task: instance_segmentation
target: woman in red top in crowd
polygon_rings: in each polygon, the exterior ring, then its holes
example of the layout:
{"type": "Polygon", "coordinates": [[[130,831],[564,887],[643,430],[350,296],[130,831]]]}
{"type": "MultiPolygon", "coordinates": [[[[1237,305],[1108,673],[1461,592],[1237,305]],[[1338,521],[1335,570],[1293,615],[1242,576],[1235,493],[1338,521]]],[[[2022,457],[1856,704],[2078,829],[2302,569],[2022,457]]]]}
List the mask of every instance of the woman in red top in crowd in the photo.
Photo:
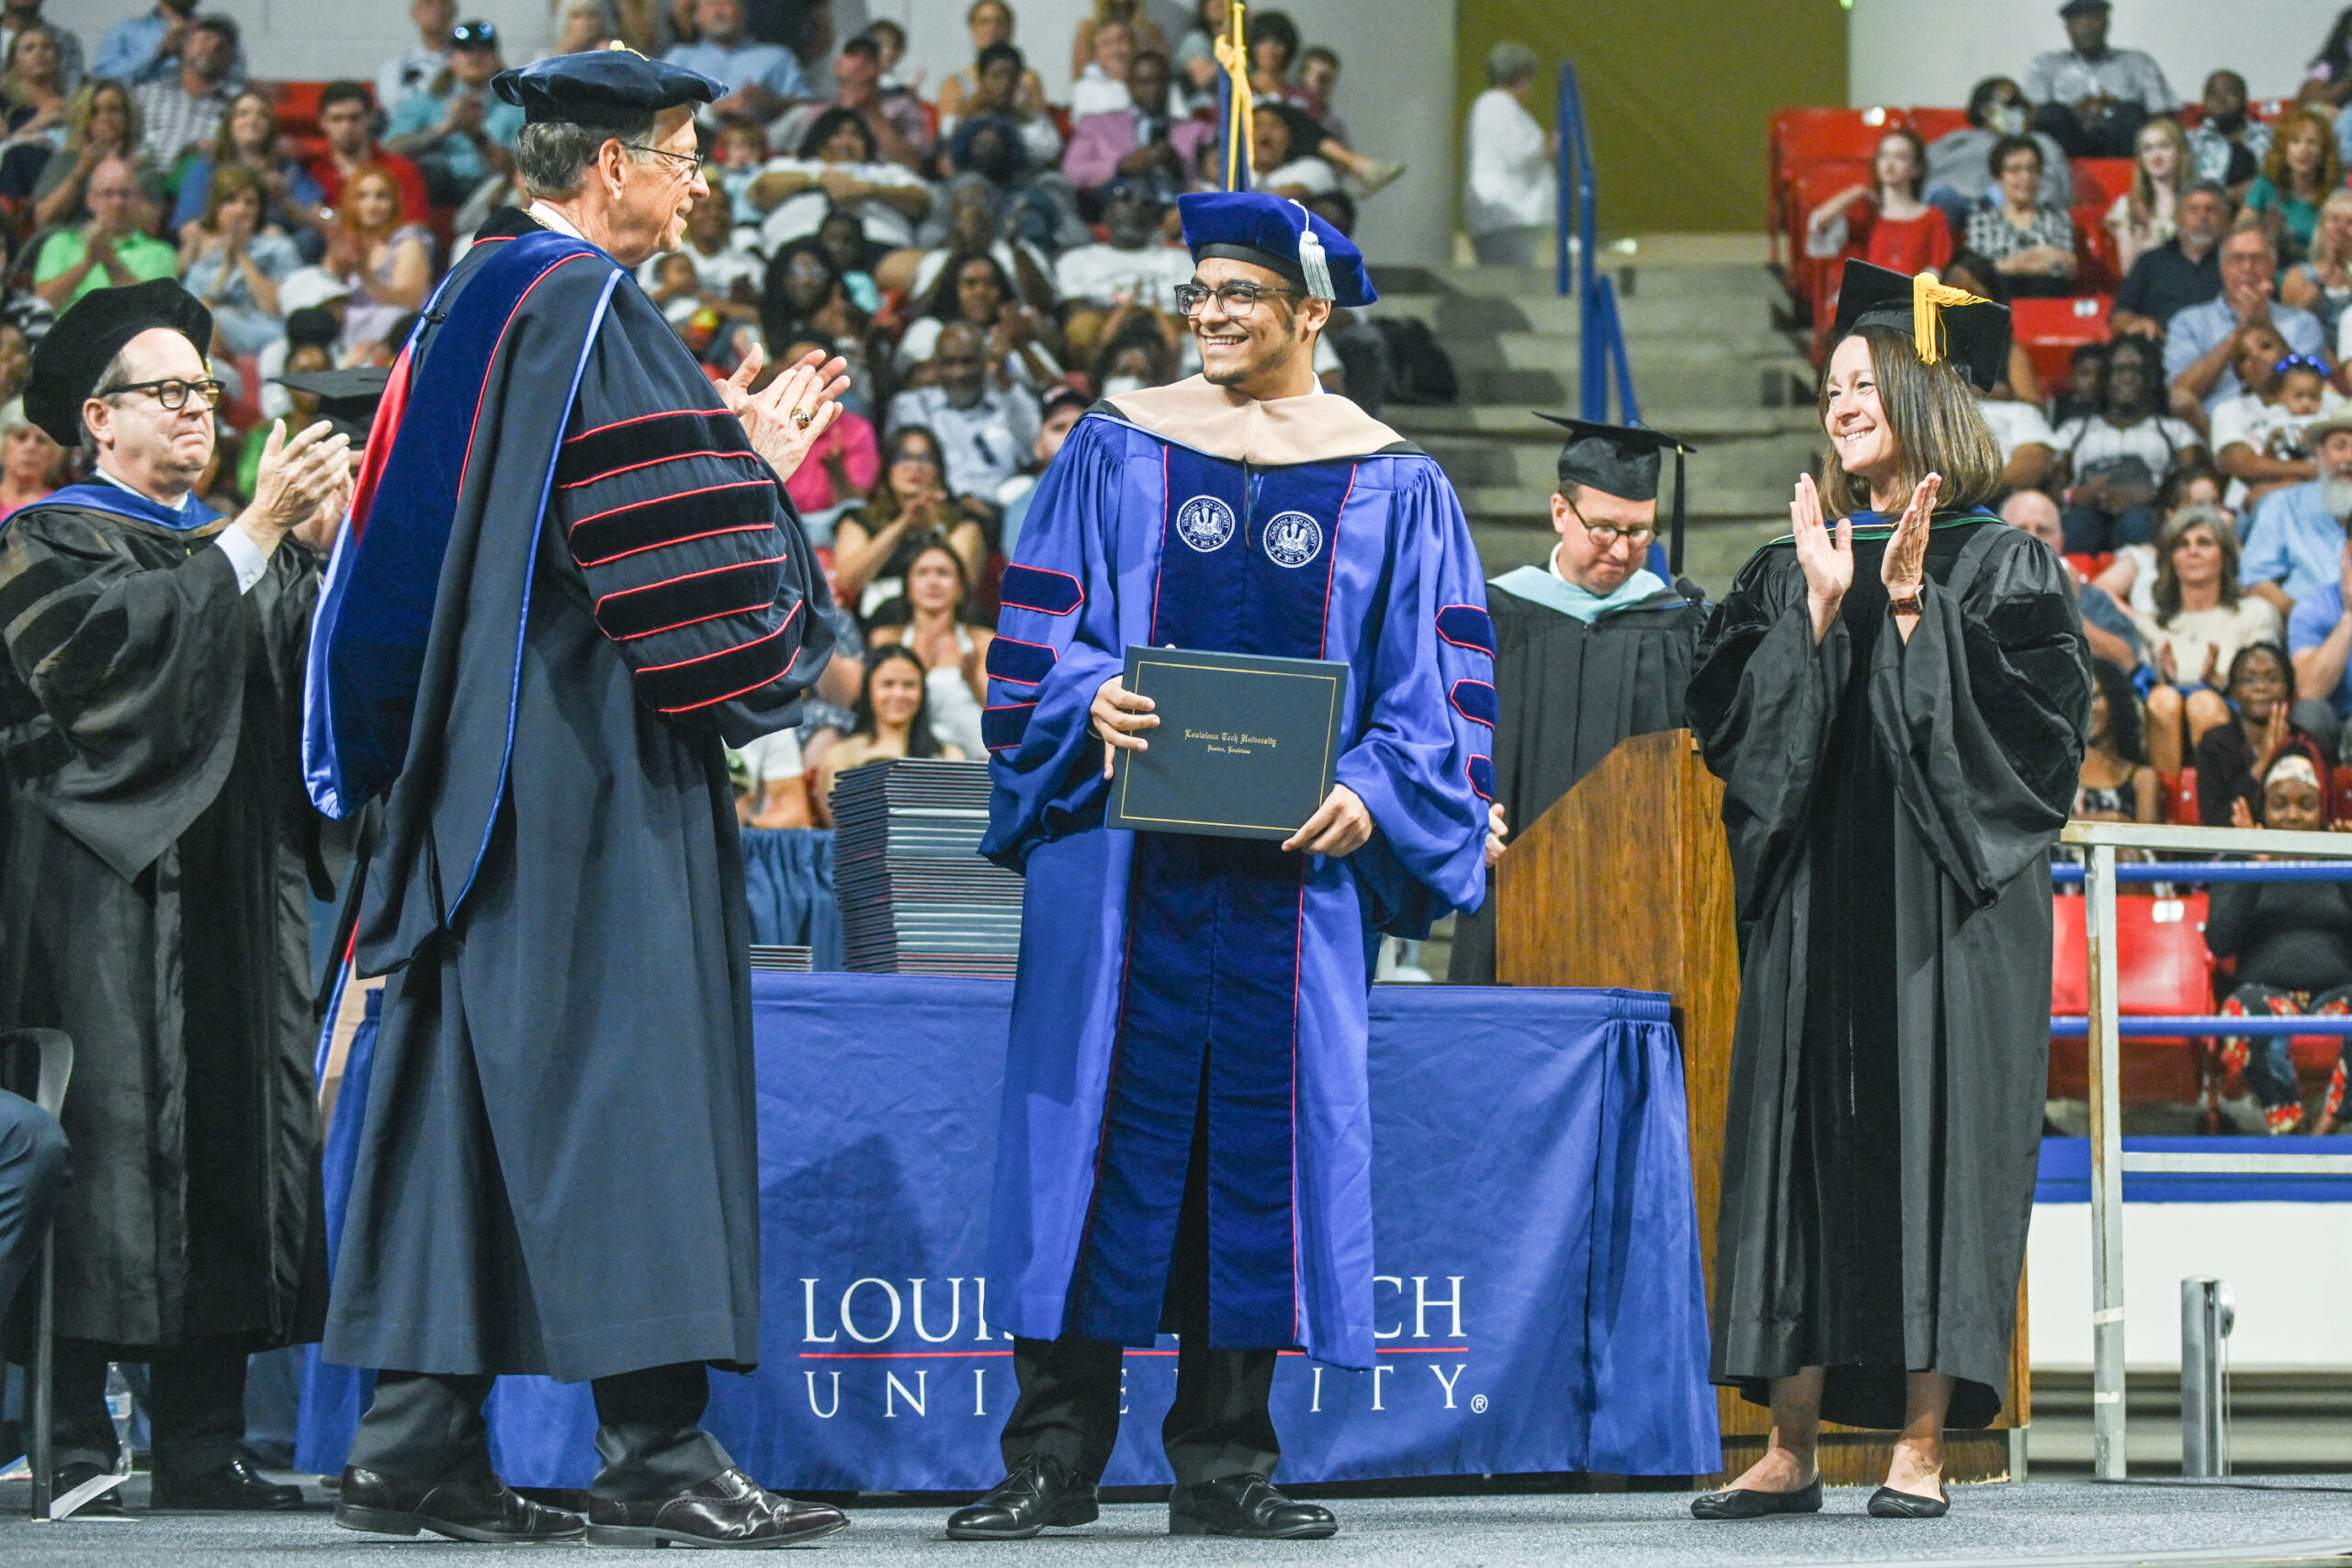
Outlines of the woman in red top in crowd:
{"type": "Polygon", "coordinates": [[[1807,254],[1821,259],[1852,255],[1904,275],[1941,270],[1955,250],[1950,221],[1921,198],[1927,166],[1924,142],[1913,130],[1900,127],[1888,130],[1880,139],[1873,155],[1872,178],[1838,192],[1817,207],[1808,219],[1807,254]]]}

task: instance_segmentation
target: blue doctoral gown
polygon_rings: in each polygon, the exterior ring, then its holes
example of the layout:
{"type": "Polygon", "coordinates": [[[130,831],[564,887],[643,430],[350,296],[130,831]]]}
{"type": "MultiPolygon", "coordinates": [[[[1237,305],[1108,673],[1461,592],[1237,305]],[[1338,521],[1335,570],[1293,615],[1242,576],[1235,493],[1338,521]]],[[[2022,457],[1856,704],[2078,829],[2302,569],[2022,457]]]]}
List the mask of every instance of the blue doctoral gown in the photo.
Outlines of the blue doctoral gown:
{"type": "Polygon", "coordinates": [[[996,781],[985,854],[1026,874],[1023,929],[993,1194],[989,1271],[1014,1334],[1148,1345],[1159,1327],[1197,1115],[1206,1113],[1210,1339],[1219,1348],[1294,1348],[1344,1367],[1373,1365],[1373,1269],[1366,1006],[1374,932],[1423,935],[1433,919],[1479,901],[1496,704],[1482,575],[1459,502],[1435,462],[1341,398],[1322,394],[1254,404],[1195,379],[1100,405],[1080,422],[1040,486],[1004,589],[985,724],[996,781]],[[1088,707],[1132,644],[1329,659],[1349,665],[1337,774],[1371,808],[1378,831],[1351,857],[1301,857],[1267,842],[1106,829],[1102,744],[1089,730],[1088,707]]]}

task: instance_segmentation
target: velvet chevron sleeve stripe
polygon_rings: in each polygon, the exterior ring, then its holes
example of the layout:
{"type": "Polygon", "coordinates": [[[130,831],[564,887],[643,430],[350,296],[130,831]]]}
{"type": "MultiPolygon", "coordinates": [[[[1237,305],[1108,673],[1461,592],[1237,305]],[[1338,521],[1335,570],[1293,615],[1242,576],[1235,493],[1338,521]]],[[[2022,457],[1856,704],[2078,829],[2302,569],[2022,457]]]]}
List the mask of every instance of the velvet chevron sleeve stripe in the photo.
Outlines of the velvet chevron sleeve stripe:
{"type": "Polygon", "coordinates": [[[714,406],[708,382],[672,361],[675,334],[632,294],[600,337],[569,422],[549,501],[550,523],[583,580],[595,625],[628,665],[638,699],[664,717],[714,725],[730,739],[749,739],[797,721],[797,697],[822,667],[830,647],[826,590],[781,482],[755,452],[734,414],[714,406]],[[667,411],[643,413],[649,402],[663,402],[667,411]]]}

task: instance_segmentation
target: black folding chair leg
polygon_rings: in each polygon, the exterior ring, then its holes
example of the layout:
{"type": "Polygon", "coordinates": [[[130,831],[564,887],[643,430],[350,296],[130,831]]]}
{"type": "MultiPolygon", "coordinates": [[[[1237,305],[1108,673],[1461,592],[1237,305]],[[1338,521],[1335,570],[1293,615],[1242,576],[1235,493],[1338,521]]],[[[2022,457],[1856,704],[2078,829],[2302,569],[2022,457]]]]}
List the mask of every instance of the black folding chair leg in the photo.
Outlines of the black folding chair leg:
{"type": "Polygon", "coordinates": [[[29,1377],[28,1406],[31,1478],[31,1517],[41,1522],[51,1519],[54,1490],[53,1414],[54,1302],[53,1297],[54,1236],[44,1238],[39,1267],[36,1335],[29,1377]]]}

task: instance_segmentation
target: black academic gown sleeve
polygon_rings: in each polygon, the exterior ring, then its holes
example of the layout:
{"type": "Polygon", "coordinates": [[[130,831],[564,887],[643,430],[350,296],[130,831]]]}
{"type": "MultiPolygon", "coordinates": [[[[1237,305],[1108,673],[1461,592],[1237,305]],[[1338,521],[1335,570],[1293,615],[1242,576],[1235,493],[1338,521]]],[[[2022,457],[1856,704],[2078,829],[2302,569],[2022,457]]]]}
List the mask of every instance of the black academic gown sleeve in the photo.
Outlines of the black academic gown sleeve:
{"type": "Polygon", "coordinates": [[[0,614],[22,713],[7,716],[40,732],[41,808],[126,879],[141,873],[209,807],[233,766],[242,723],[247,669],[264,605],[297,627],[315,597],[315,573],[285,573],[282,590],[251,604],[239,593],[233,565],[209,537],[175,536],[66,507],[34,507],[17,513],[0,538],[0,614]]]}
{"type": "MultiPolygon", "coordinates": [[[[628,663],[639,699],[664,718],[691,728],[714,728],[737,746],[797,722],[798,697],[831,657],[830,593],[781,481],[752,449],[741,423],[707,391],[704,406],[636,414],[656,373],[643,332],[607,329],[593,347],[558,467],[549,509],[586,587],[594,618],[628,663]]],[[[636,299],[616,299],[616,324],[628,322],[636,299]]]]}
{"type": "Polygon", "coordinates": [[[1905,643],[1876,581],[1883,544],[1857,544],[1857,586],[1818,645],[1813,642],[1803,571],[1785,543],[1758,552],[1716,614],[1687,705],[1691,724],[1720,778],[1746,942],[1724,1147],[1713,1314],[1714,1377],[1762,1400],[1769,1380],[1812,1363],[1830,1366],[1823,1414],[1849,1426],[1899,1426],[1904,1372],[1933,1367],[1958,1379],[1950,1424],[1984,1426],[2001,1407],[2044,1095],[2051,914],[2045,857],[2070,806],[2086,725],[2090,678],[2060,561],[2032,538],[1988,518],[1949,523],[1929,544],[1923,617],[1905,643]]]}

